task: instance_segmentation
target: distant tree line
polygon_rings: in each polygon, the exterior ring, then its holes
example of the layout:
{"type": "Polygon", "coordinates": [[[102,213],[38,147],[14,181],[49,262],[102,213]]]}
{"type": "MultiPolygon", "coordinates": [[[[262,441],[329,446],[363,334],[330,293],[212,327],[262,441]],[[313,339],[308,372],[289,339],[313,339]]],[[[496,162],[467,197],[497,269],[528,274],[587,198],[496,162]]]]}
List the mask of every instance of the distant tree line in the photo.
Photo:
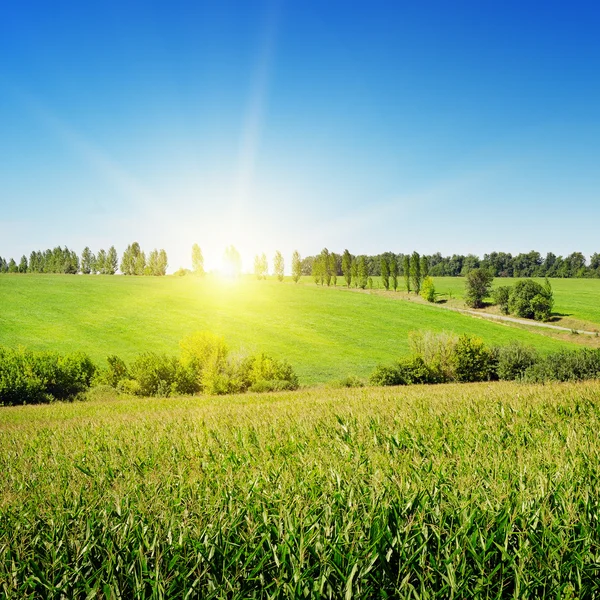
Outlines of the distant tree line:
{"type": "MultiPolygon", "coordinates": [[[[539,252],[533,251],[528,253],[521,253],[513,256],[511,253],[497,252],[486,254],[481,258],[473,254],[463,255],[456,254],[444,257],[439,253],[419,257],[427,262],[428,276],[447,276],[451,277],[466,276],[471,270],[482,268],[489,271],[493,277],[546,277],[565,278],[600,277],[600,253],[594,253],[589,260],[580,252],[574,252],[565,257],[558,256],[549,251],[544,258],[539,252]]],[[[356,261],[357,277],[359,263],[367,277],[386,277],[384,263],[390,268],[395,264],[397,269],[396,277],[410,277],[410,266],[407,271],[407,258],[410,265],[411,254],[387,252],[376,255],[365,255],[355,256],[346,251],[342,254],[331,253],[326,249],[318,255],[305,257],[301,262],[301,272],[303,276],[315,276],[315,270],[320,280],[323,271],[323,281],[327,284],[327,273],[335,274],[340,278],[344,273],[343,257],[348,253],[351,257],[347,260],[356,261]],[[330,261],[325,266],[324,260],[330,261]]]]}
{"type": "MultiPolygon", "coordinates": [[[[119,267],[118,255],[114,246],[109,247],[108,251],[101,249],[95,254],[86,245],[80,257],[67,247],[58,246],[51,250],[31,252],[29,259],[23,254],[18,265],[14,259],[6,260],[0,256],[0,273],[29,273],[82,274],[86,275],[95,274],[114,275],[119,267]]],[[[166,274],[168,264],[166,251],[154,249],[146,256],[136,241],[128,246],[121,259],[120,268],[121,272],[126,275],[148,275],[161,276],[166,274]]]]}

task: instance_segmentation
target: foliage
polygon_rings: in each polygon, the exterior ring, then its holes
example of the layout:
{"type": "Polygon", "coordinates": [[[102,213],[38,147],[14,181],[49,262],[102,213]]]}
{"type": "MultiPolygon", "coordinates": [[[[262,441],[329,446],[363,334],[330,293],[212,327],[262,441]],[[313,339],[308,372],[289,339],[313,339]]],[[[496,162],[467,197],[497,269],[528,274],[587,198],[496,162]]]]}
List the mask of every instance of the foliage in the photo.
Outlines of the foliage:
{"type": "Polygon", "coordinates": [[[537,282],[531,279],[526,279],[517,282],[513,288],[509,300],[509,312],[519,317],[540,320],[546,320],[550,317],[553,305],[553,292],[547,279],[544,286],[537,282]]]}
{"type": "Polygon", "coordinates": [[[383,286],[385,290],[389,290],[390,278],[390,272],[388,260],[385,258],[381,258],[381,278],[383,286]]]}
{"type": "Polygon", "coordinates": [[[497,362],[496,371],[497,375],[500,380],[519,380],[523,378],[526,371],[538,361],[538,354],[535,348],[516,342],[512,342],[508,345],[497,348],[497,362]]]}
{"type": "Polygon", "coordinates": [[[78,352],[62,355],[52,352],[34,352],[23,349],[16,350],[0,347],[0,404],[10,405],[49,402],[53,400],[71,400],[89,387],[95,372],[95,367],[87,355],[78,352]]]}
{"type": "Polygon", "coordinates": [[[194,243],[192,247],[192,270],[195,275],[200,276],[205,276],[204,259],[202,251],[200,247],[197,243],[194,243]]]}
{"type": "Polygon", "coordinates": [[[390,284],[393,290],[396,291],[398,286],[398,263],[395,254],[390,260],[389,266],[390,278],[390,284]]]}
{"type": "Polygon", "coordinates": [[[557,381],[561,382],[586,380],[591,379],[600,379],[600,349],[584,349],[575,351],[568,351],[564,350],[541,357],[524,372],[524,379],[533,382],[542,382],[557,381]]]}
{"type": "Polygon", "coordinates": [[[509,314],[509,301],[512,288],[511,286],[501,286],[492,290],[491,294],[494,304],[498,306],[502,314],[507,315],[509,314]]]}
{"type": "Polygon", "coordinates": [[[350,287],[352,280],[352,265],[353,261],[351,255],[346,248],[343,253],[341,263],[342,271],[347,287],[350,287]]]}
{"type": "Polygon", "coordinates": [[[434,303],[436,300],[436,292],[434,283],[432,277],[426,276],[423,280],[421,291],[421,296],[429,302],[434,303]]]}
{"type": "Polygon", "coordinates": [[[273,268],[274,270],[274,274],[280,282],[284,280],[284,260],[283,256],[280,251],[276,251],[274,258],[273,268]]]}
{"type": "Polygon", "coordinates": [[[411,271],[411,260],[408,254],[403,257],[403,273],[405,284],[406,293],[410,293],[411,289],[411,279],[410,275],[411,271]]]}
{"type": "Polygon", "coordinates": [[[368,273],[366,259],[365,255],[360,255],[357,260],[357,279],[358,285],[361,289],[365,289],[368,283],[368,273]]]}
{"type": "Polygon", "coordinates": [[[484,343],[482,339],[474,336],[463,335],[459,336],[454,351],[454,357],[455,365],[454,380],[458,382],[468,382],[485,381],[493,378],[495,374],[494,369],[495,365],[491,353],[484,343]]]}
{"type": "Polygon", "coordinates": [[[415,251],[412,255],[410,261],[410,279],[413,288],[416,294],[419,295],[421,287],[422,282],[421,263],[420,264],[421,258],[419,253],[415,251]]]}
{"type": "Polygon", "coordinates": [[[298,283],[302,274],[302,265],[301,258],[299,252],[295,250],[292,256],[292,276],[294,283],[298,283]]]}
{"type": "Polygon", "coordinates": [[[488,270],[480,268],[475,268],[468,272],[465,279],[465,303],[472,308],[482,308],[484,299],[489,296],[493,280],[493,275],[488,270]]]}

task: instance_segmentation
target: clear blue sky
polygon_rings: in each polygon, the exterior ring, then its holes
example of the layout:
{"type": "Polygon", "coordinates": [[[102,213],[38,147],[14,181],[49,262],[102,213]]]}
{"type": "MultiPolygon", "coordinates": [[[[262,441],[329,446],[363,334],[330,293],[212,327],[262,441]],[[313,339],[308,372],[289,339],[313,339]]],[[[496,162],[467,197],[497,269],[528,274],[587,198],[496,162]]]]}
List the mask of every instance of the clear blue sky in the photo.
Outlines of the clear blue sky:
{"type": "Polygon", "coordinates": [[[287,260],[295,247],[304,255],[327,248],[371,254],[387,250],[479,254],[492,251],[600,252],[600,4],[592,2],[497,2],[311,1],[31,2],[3,2],[0,29],[0,255],[18,258],[31,250],[65,244],[79,252],[88,244],[94,250],[115,244],[119,253],[135,239],[146,249],[163,246],[169,254],[170,269],[189,265],[191,244],[200,243],[210,265],[218,265],[225,245],[235,243],[250,267],[254,252],[282,250],[287,260]]]}

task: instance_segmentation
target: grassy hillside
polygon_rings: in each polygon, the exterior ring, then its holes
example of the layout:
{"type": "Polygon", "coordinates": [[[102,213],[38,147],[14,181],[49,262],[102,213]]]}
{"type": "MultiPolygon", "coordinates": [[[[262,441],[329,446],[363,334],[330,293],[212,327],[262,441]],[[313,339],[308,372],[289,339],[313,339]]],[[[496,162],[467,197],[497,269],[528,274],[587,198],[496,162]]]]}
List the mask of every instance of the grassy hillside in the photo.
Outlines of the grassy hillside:
{"type": "Polygon", "coordinates": [[[294,365],[303,383],[323,382],[353,374],[366,377],[377,363],[389,361],[408,350],[408,332],[424,329],[481,335],[489,343],[504,344],[515,338],[544,350],[556,349],[564,343],[533,332],[472,318],[415,302],[402,301],[377,295],[310,285],[246,279],[234,284],[209,278],[138,278],[110,276],[6,275],[0,278],[0,344],[62,351],[83,350],[101,364],[108,354],[117,354],[128,360],[141,351],[177,352],[179,340],[190,332],[207,329],[224,336],[234,346],[242,346],[249,350],[263,350],[288,359],[294,365]]]}
{"type": "Polygon", "coordinates": [[[207,398],[114,400],[109,397],[86,402],[0,409],[0,596],[10,599],[34,597],[84,597],[98,591],[104,597],[172,597],[233,598],[266,597],[403,598],[426,597],[487,598],[514,597],[591,598],[600,593],[598,573],[600,482],[599,468],[600,383],[533,386],[503,383],[424,386],[398,389],[314,390],[274,395],[207,398]]]}

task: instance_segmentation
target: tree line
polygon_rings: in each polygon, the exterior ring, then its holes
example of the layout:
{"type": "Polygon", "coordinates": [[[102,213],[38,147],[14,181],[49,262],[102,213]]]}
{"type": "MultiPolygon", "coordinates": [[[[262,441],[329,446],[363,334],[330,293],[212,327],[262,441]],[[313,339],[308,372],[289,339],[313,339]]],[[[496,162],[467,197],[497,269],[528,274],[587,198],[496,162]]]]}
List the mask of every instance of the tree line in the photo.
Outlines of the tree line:
{"type": "Polygon", "coordinates": [[[114,245],[107,250],[101,249],[94,253],[86,246],[80,256],[74,251],[66,247],[57,247],[43,251],[31,251],[29,259],[23,254],[18,265],[14,259],[6,260],[0,256],[0,273],[28,273],[81,274],[87,275],[94,274],[114,275],[119,267],[123,275],[165,276],[168,264],[167,254],[164,249],[150,251],[148,255],[141,249],[139,243],[135,242],[127,247],[119,264],[118,255],[114,245]]]}
{"type": "MultiPolygon", "coordinates": [[[[593,253],[589,260],[580,252],[574,252],[565,257],[549,252],[544,257],[536,251],[514,255],[503,252],[493,252],[485,255],[481,258],[473,254],[444,256],[440,253],[422,256],[427,260],[429,276],[447,276],[451,277],[466,276],[471,270],[482,268],[489,271],[493,277],[536,277],[565,278],[600,277],[600,253],[593,253]]],[[[362,269],[367,278],[385,276],[382,266],[384,260],[389,265],[396,264],[398,269],[397,276],[405,277],[406,257],[410,260],[411,254],[386,252],[378,255],[349,256],[355,261],[363,263],[362,269]]],[[[329,267],[323,267],[323,250],[320,255],[304,257],[301,262],[302,276],[313,276],[315,269],[314,263],[321,261],[316,267],[317,271],[327,269],[339,277],[344,273],[342,260],[347,251],[341,254],[329,253],[329,267]]]]}

